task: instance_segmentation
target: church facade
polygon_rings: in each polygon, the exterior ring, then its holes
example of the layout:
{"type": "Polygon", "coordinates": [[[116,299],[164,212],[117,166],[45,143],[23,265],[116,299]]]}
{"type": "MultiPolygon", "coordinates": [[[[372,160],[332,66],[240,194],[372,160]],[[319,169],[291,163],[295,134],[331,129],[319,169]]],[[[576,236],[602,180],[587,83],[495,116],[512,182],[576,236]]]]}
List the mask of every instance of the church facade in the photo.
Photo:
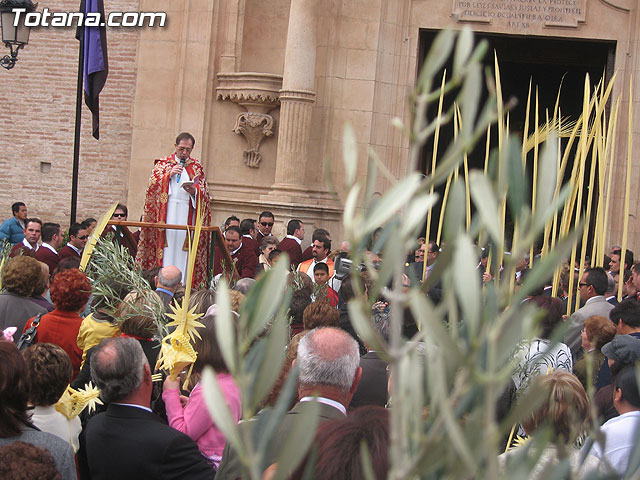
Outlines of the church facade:
{"type": "MultiPolygon", "coordinates": [[[[618,75],[612,96],[622,96],[621,112],[627,112],[631,82],[634,108],[640,115],[640,21],[637,0],[183,0],[112,0],[106,5],[107,11],[166,11],[166,27],[107,29],[110,75],[101,97],[101,140],[90,138],[90,115],[84,108],[77,217],[99,216],[114,200],[127,203],[132,221],[142,213],[146,183],[155,158],[171,154],[176,133],[187,130],[197,138],[193,155],[203,163],[212,197],[212,221],[219,226],[229,214],[255,218],[261,210],[271,210],[276,216],[275,234],[283,236],[287,220],[300,217],[307,225],[307,232],[320,225],[330,230],[335,242],[341,239],[342,138],[345,121],[352,124],[358,147],[358,175],[367,176],[369,150],[373,150],[394,177],[402,176],[407,166],[408,140],[391,122],[395,117],[409,123],[409,99],[430,34],[444,28],[459,29],[467,25],[480,34],[530,41],[533,50],[541,39],[603,45],[607,53],[603,68],[618,75]],[[328,170],[332,183],[324,181],[328,170]]],[[[10,72],[1,71],[0,112],[3,134],[0,138],[4,167],[0,174],[6,186],[0,196],[8,218],[12,201],[26,201],[31,214],[68,225],[73,145],[77,46],[72,29],[40,28],[32,32],[29,45],[20,52],[18,65],[10,72]]],[[[626,147],[616,152],[616,172],[611,203],[610,244],[621,238],[626,147]]],[[[639,198],[632,195],[629,228],[630,249],[640,250],[639,198]]],[[[622,114],[616,132],[621,146],[629,135],[640,150],[640,121],[630,125],[622,114]]],[[[57,0],[49,3],[49,10],[74,11],[77,1],[57,0]]],[[[640,187],[640,164],[635,156],[632,192],[640,187]]],[[[381,175],[375,188],[384,193],[389,182],[381,175]]],[[[546,46],[545,56],[553,57],[553,47],[546,46]]]]}

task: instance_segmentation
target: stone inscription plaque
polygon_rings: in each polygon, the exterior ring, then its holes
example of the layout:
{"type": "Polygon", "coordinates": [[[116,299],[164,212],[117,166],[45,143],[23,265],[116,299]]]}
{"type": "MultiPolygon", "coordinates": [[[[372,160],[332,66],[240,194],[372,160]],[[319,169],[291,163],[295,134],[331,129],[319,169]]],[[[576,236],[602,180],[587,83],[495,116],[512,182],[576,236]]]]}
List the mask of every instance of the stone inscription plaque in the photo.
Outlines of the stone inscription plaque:
{"type": "Polygon", "coordinates": [[[452,16],[459,22],[485,23],[504,28],[509,31],[527,30],[532,28],[549,27],[568,27],[577,28],[579,23],[585,23],[586,0],[453,0],[453,9],[452,16]]]}

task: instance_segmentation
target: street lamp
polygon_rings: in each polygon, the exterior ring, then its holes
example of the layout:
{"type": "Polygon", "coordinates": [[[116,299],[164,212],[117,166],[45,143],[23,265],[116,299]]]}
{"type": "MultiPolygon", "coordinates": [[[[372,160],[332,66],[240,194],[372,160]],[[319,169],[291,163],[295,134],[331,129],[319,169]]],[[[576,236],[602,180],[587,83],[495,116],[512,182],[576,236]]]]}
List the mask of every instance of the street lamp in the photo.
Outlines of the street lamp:
{"type": "Polygon", "coordinates": [[[30,0],[2,0],[0,3],[0,8],[2,35],[2,43],[10,49],[10,55],[6,55],[0,58],[0,65],[6,69],[12,69],[17,61],[18,50],[28,43],[30,30],[30,27],[25,25],[25,19],[26,13],[34,12],[37,6],[30,0]],[[20,18],[19,24],[15,26],[15,16],[14,9],[24,9],[20,18]]]}

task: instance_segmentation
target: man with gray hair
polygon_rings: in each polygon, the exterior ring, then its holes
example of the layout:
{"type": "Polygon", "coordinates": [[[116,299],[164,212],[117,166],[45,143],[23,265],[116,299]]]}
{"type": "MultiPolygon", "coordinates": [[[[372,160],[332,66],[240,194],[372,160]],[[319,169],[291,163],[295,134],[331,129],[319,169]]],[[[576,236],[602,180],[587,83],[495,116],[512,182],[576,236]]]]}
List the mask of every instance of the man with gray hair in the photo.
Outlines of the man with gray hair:
{"type": "Polygon", "coordinates": [[[162,301],[166,312],[169,312],[169,306],[173,300],[174,294],[177,288],[181,283],[182,277],[182,273],[179,268],[173,265],[169,265],[162,268],[158,271],[158,275],[155,277],[156,293],[162,301]]]}
{"type": "Polygon", "coordinates": [[[200,453],[196,444],[191,438],[163,423],[150,409],[152,387],[151,372],[140,343],[132,337],[116,337],[103,340],[93,354],[91,365],[91,377],[101,392],[101,397],[108,406],[106,411],[91,418],[79,437],[78,465],[81,479],[124,479],[155,478],[172,479],[185,478],[208,479],[213,478],[214,470],[200,453]]]}
{"type": "MultiPolygon", "coordinates": [[[[319,423],[340,418],[345,416],[353,395],[356,390],[361,377],[358,344],[349,334],[338,328],[327,327],[312,330],[301,339],[298,348],[297,357],[294,363],[299,369],[298,395],[299,401],[285,416],[277,432],[273,437],[265,454],[267,465],[275,462],[296,420],[302,417],[309,408],[311,403],[317,402],[319,411],[319,423]]],[[[242,477],[241,465],[237,454],[227,441],[222,460],[216,475],[217,479],[234,479],[242,477]]],[[[257,422],[253,422],[253,428],[258,428],[257,422]]]]}
{"type": "Polygon", "coordinates": [[[238,291],[244,295],[247,295],[248,292],[253,285],[256,281],[252,278],[240,278],[232,289],[238,291]]]}
{"type": "MultiPolygon", "coordinates": [[[[388,387],[387,362],[380,358],[377,352],[374,350],[365,342],[367,353],[360,358],[360,366],[362,370],[362,377],[357,390],[354,395],[349,408],[352,409],[365,405],[376,405],[384,407],[388,401],[388,387]]],[[[386,308],[374,310],[373,317],[373,324],[380,337],[385,343],[389,343],[390,331],[390,314],[386,308]]]]}

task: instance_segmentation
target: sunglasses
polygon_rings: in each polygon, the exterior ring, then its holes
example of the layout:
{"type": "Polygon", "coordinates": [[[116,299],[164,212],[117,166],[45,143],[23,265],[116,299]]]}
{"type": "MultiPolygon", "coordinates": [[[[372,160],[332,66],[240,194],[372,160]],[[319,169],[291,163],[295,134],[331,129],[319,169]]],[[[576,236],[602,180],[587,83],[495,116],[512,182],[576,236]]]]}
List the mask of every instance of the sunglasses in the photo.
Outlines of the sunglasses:
{"type": "Polygon", "coordinates": [[[113,217],[122,217],[122,218],[126,217],[126,214],[122,213],[115,213],[114,212],[113,217]]]}
{"type": "Polygon", "coordinates": [[[584,287],[584,286],[588,287],[592,285],[591,284],[582,282],[580,282],[579,285],[579,287],[584,287]]]}
{"type": "Polygon", "coordinates": [[[265,227],[272,227],[274,224],[274,222],[260,222],[261,225],[265,227]]]}
{"type": "Polygon", "coordinates": [[[81,240],[85,240],[89,238],[89,235],[84,235],[82,236],[77,236],[77,238],[81,240]]]}

